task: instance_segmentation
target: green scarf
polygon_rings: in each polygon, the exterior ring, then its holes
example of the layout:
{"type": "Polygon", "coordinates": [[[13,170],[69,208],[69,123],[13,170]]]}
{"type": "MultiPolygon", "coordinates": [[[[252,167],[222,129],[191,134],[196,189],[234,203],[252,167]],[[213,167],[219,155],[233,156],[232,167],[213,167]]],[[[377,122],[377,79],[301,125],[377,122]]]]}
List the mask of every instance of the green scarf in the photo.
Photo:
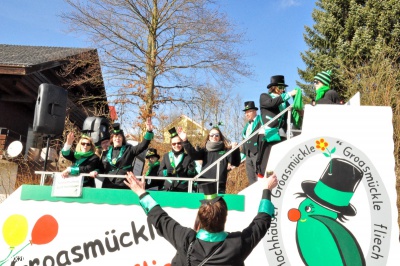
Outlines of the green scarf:
{"type": "Polygon", "coordinates": [[[324,97],[325,93],[329,90],[330,90],[330,87],[325,85],[321,87],[317,90],[316,91],[316,97],[315,101],[317,102],[319,100],[324,97]]]}
{"type": "Polygon", "coordinates": [[[292,116],[294,121],[293,122],[294,125],[298,128],[300,128],[302,124],[302,118],[300,115],[299,111],[303,110],[304,107],[302,99],[302,93],[300,88],[294,88],[298,91],[297,92],[294,99],[293,104],[292,116]]]}
{"type": "Polygon", "coordinates": [[[79,160],[79,159],[83,158],[87,158],[93,155],[94,154],[93,151],[83,152],[77,152],[77,150],[74,154],[75,159],[79,160]]]}
{"type": "Polygon", "coordinates": [[[149,163],[148,166],[149,167],[145,174],[145,176],[149,176],[150,173],[152,169],[156,166],[160,165],[160,163],[161,162],[157,161],[154,163],[149,163]]]}

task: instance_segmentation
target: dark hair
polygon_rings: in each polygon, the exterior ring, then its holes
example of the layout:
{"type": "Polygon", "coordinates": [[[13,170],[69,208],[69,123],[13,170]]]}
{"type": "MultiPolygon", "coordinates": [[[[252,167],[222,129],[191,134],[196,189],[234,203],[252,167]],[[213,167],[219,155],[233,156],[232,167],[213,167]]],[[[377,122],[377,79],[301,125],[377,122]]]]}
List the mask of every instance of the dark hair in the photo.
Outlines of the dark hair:
{"type": "MultiPolygon", "coordinates": [[[[226,203],[224,199],[221,199],[214,203],[208,202],[201,205],[199,209],[197,214],[200,226],[200,229],[203,229],[211,233],[221,232],[224,231],[224,228],[227,216],[228,209],[226,203]]],[[[196,227],[196,222],[195,225],[196,227]]]]}
{"type": "Polygon", "coordinates": [[[218,127],[213,127],[208,133],[205,139],[204,143],[204,147],[206,147],[206,145],[209,140],[210,136],[210,132],[213,130],[217,130],[220,136],[220,142],[221,140],[224,144],[224,149],[229,149],[230,147],[229,143],[228,142],[224,136],[221,131],[218,127]]]}
{"type": "Polygon", "coordinates": [[[122,145],[126,145],[127,142],[124,134],[122,133],[112,133],[110,137],[110,145],[113,146],[113,137],[116,135],[121,135],[123,139],[122,144],[122,145]]]}

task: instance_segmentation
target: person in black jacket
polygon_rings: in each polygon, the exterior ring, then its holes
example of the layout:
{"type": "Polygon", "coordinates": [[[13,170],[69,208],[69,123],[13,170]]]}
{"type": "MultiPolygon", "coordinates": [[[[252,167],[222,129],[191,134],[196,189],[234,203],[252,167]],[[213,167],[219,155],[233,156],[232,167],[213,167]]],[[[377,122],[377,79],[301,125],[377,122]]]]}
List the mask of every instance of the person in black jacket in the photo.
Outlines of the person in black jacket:
{"type": "MultiPolygon", "coordinates": [[[[154,176],[154,177],[158,176],[158,172],[160,167],[160,161],[159,163],[160,156],[157,152],[157,149],[153,148],[148,148],[145,158],[149,161],[148,165],[148,169],[145,174],[145,176],[154,176]]],[[[164,184],[164,180],[147,179],[145,188],[148,189],[156,190],[160,190],[162,189],[164,184]]]]}
{"type": "MultiPolygon", "coordinates": [[[[110,146],[105,156],[102,160],[102,169],[93,173],[93,177],[97,177],[98,173],[118,175],[125,175],[129,171],[133,171],[133,162],[136,156],[147,149],[154,135],[152,131],[153,127],[150,117],[146,122],[146,127],[147,131],[145,134],[142,142],[135,146],[128,144],[125,137],[122,129],[120,129],[120,124],[116,123],[113,126],[113,130],[111,134],[110,146]]],[[[124,183],[124,178],[105,178],[102,185],[103,188],[128,189],[128,188],[124,183]]]]}
{"type": "MultiPolygon", "coordinates": [[[[223,156],[229,150],[237,146],[236,142],[231,143],[231,147],[218,127],[213,127],[210,131],[205,140],[204,148],[197,150],[193,147],[191,143],[187,140],[187,136],[185,132],[180,128],[178,128],[178,136],[182,139],[184,148],[189,155],[193,160],[202,160],[202,168],[203,170],[223,156]]],[[[225,193],[226,188],[226,184],[228,172],[228,164],[236,167],[240,165],[241,160],[240,153],[240,149],[235,149],[231,154],[220,161],[219,172],[218,193],[225,193]]],[[[201,178],[213,179],[217,178],[217,164],[209,170],[203,174],[202,174],[201,178]]],[[[199,192],[202,192],[200,187],[199,192]]]]}
{"type": "MultiPolygon", "coordinates": [[[[256,163],[258,150],[262,140],[263,135],[256,134],[245,142],[243,145],[242,150],[246,157],[246,171],[248,180],[250,185],[256,182],[258,178],[257,175],[256,163]]],[[[246,123],[241,136],[245,139],[246,138],[255,132],[258,131],[262,124],[261,116],[256,114],[258,109],[255,105],[253,101],[247,101],[244,108],[245,116],[248,122],[246,123]]]]}
{"type": "MultiPolygon", "coordinates": [[[[159,176],[168,177],[193,177],[196,175],[195,164],[193,160],[184,151],[182,141],[178,135],[176,131],[175,126],[169,130],[171,147],[172,149],[168,153],[164,154],[162,159],[158,173],[159,176]]],[[[184,180],[171,180],[167,179],[164,183],[164,189],[168,191],[188,192],[188,182],[184,180]]]]}
{"type": "Polygon", "coordinates": [[[316,92],[316,99],[315,97],[316,104],[341,104],[339,95],[336,91],[331,89],[330,87],[331,79],[331,70],[327,70],[329,71],[323,71],[318,73],[314,78],[314,85],[316,92]]]}
{"type": "Polygon", "coordinates": [[[210,265],[243,266],[245,260],[260,241],[265,235],[270,226],[272,217],[274,217],[274,206],[271,201],[271,190],[277,186],[277,176],[274,174],[266,179],[261,201],[259,206],[258,213],[248,227],[241,231],[229,233],[224,231],[224,228],[228,212],[226,203],[223,197],[217,195],[215,183],[211,183],[202,186],[204,191],[205,197],[198,211],[194,229],[184,227],[168,215],[152,197],[144,189],[144,178],[140,182],[133,173],[129,172],[126,179],[125,183],[140,198],[140,203],[148,217],[148,221],[157,229],[157,232],[173,245],[177,252],[172,260],[171,265],[210,265]]]}
{"type": "MultiPolygon", "coordinates": [[[[66,168],[61,174],[63,177],[67,177],[70,175],[78,175],[82,173],[89,173],[95,170],[98,170],[101,166],[100,162],[100,158],[94,153],[95,148],[94,144],[92,140],[89,136],[82,134],[81,138],[76,146],[75,152],[71,152],[71,147],[75,139],[74,133],[70,132],[67,136],[67,139],[61,152],[62,156],[73,163],[72,166],[66,168]]],[[[95,187],[94,179],[86,176],[83,181],[83,187],[95,187]]]]}
{"type": "MultiPolygon", "coordinates": [[[[298,90],[293,90],[289,92],[285,92],[288,85],[285,84],[284,76],[282,75],[271,76],[271,82],[267,87],[269,92],[260,94],[260,110],[263,124],[267,123],[282,111],[289,107],[289,99],[295,96],[298,90]]],[[[265,130],[264,140],[262,141],[257,158],[257,171],[258,175],[264,176],[272,146],[286,138],[287,124],[287,112],[276,120],[271,123],[265,130]]]]}

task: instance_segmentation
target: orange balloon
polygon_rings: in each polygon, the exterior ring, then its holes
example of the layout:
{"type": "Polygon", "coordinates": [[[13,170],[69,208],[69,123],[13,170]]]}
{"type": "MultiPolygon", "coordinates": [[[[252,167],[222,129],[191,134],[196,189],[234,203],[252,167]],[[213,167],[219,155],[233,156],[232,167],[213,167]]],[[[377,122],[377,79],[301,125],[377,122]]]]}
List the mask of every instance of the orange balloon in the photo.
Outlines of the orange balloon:
{"type": "Polygon", "coordinates": [[[46,244],[52,241],[56,236],[58,232],[58,223],[56,219],[52,216],[50,215],[43,215],[43,216],[39,218],[35,224],[31,234],[32,239],[30,243],[35,244],[41,245],[42,244],[46,244]]]}

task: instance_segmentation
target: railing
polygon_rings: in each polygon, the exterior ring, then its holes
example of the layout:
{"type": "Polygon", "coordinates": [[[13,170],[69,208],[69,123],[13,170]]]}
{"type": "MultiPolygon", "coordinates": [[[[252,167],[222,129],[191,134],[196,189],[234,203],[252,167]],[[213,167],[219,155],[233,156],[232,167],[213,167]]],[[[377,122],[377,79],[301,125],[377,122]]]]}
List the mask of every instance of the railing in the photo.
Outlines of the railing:
{"type": "MultiPolygon", "coordinates": [[[[220,161],[222,160],[226,157],[230,155],[233,151],[239,148],[249,139],[256,135],[257,135],[261,130],[263,135],[265,128],[267,128],[269,125],[287,112],[291,110],[292,106],[289,106],[274,117],[256,131],[254,132],[249,136],[243,140],[235,147],[231,149],[217,160],[204,169],[197,175],[193,178],[193,181],[197,182],[198,181],[206,181],[206,179],[200,178],[204,173],[208,171],[217,164],[216,179],[212,181],[217,181],[217,190],[218,192],[219,174],[220,161]]],[[[288,128],[287,135],[289,136],[287,137],[289,140],[291,133],[290,126],[288,128]]],[[[288,115],[288,119],[287,121],[289,126],[290,124],[291,126],[291,117],[292,116],[288,115]]],[[[189,188],[189,192],[191,192],[191,188],[189,188]]]]}
{"type": "MultiPolygon", "coordinates": [[[[191,189],[194,181],[193,178],[173,177],[148,176],[144,176],[145,179],[164,180],[169,180],[188,181],[188,185],[191,189]]],[[[42,186],[44,185],[46,181],[49,176],[53,179],[54,175],[59,173],[61,172],[40,171],[35,171],[35,174],[40,175],[41,175],[40,184],[42,186]]],[[[126,178],[126,176],[124,175],[99,174],[98,174],[99,175],[95,178],[101,183],[103,178],[126,178]]],[[[216,180],[214,179],[202,179],[202,181],[212,182],[216,180]]],[[[85,177],[90,175],[86,173],[83,173],[79,175],[85,177]]],[[[138,179],[142,179],[144,177],[142,176],[137,176],[138,179]]],[[[96,184],[96,188],[101,188],[97,186],[96,184]]],[[[190,188],[190,192],[192,192],[190,188]]]]}
{"type": "MultiPolygon", "coordinates": [[[[273,122],[286,113],[286,112],[291,111],[292,106],[289,106],[274,117],[256,131],[246,138],[241,141],[237,146],[231,149],[222,156],[217,160],[204,169],[198,174],[194,178],[174,177],[146,176],[145,175],[145,179],[164,180],[171,180],[188,181],[188,192],[192,194],[193,183],[198,181],[205,182],[217,182],[217,189],[218,191],[219,171],[220,165],[220,161],[228,156],[235,150],[239,148],[249,139],[256,135],[261,133],[263,134],[265,129],[273,122]],[[208,171],[216,165],[217,166],[216,177],[215,179],[210,179],[200,178],[204,173],[208,171]]],[[[40,185],[44,185],[46,179],[49,175],[53,177],[56,172],[39,171],[35,171],[35,174],[40,174],[41,176],[40,185]]],[[[124,178],[127,176],[123,175],[99,174],[97,178],[99,181],[103,178],[124,178]]],[[[290,139],[292,134],[291,123],[291,115],[288,115],[287,121],[288,127],[287,132],[287,139],[290,139]]],[[[81,174],[81,176],[89,176],[89,174],[81,174]]],[[[137,178],[143,178],[142,177],[137,178]]]]}

